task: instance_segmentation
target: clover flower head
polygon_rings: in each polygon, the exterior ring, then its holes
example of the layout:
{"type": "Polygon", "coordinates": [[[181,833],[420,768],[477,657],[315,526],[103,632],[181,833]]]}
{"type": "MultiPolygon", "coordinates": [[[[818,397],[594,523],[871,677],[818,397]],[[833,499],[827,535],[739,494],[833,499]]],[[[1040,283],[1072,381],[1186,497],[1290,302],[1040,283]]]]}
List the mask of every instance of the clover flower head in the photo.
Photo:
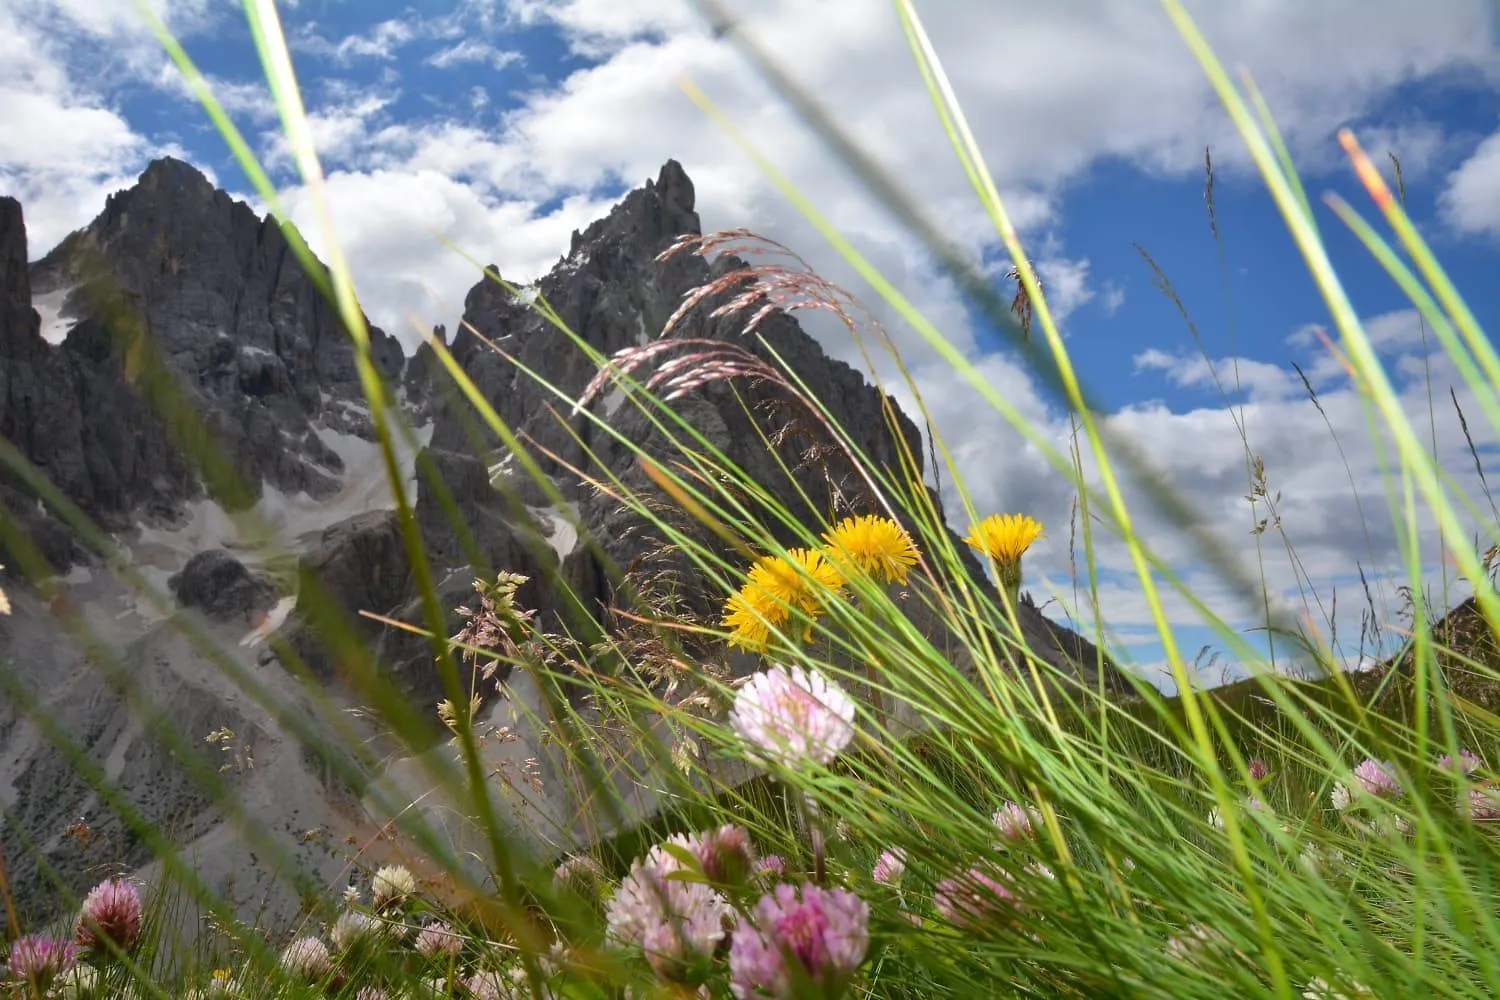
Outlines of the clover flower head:
{"type": "Polygon", "coordinates": [[[372,877],[371,886],[372,903],[379,910],[398,903],[415,894],[416,890],[416,880],[411,871],[404,866],[398,864],[384,866],[378,869],[372,877]]]}
{"type": "Polygon", "coordinates": [[[734,729],[751,745],[750,757],[763,765],[775,762],[790,766],[805,762],[827,764],[843,750],[854,737],[854,703],[838,685],[817,672],[794,666],[776,665],[752,678],[738,690],[729,720],[734,729]]]}
{"type": "Polygon", "coordinates": [[[79,947],[96,950],[105,950],[109,941],[122,951],[131,948],[140,936],[142,924],[142,906],[139,894],[134,884],[124,879],[109,879],[94,887],[84,898],[75,927],[75,942],[79,947]]]}
{"type": "Polygon", "coordinates": [[[39,989],[45,989],[58,977],[72,969],[76,964],[76,950],[73,942],[46,936],[33,934],[20,937],[11,943],[8,958],[9,973],[12,978],[35,984],[39,989]]]}
{"type": "Polygon", "coordinates": [[[895,886],[901,881],[906,865],[906,851],[900,847],[889,850],[882,851],[875,863],[872,870],[872,878],[876,881],[886,885],[895,886]]]}
{"type": "Polygon", "coordinates": [[[729,956],[732,994],[739,1000],[790,1000],[799,983],[811,982],[824,997],[838,996],[865,958],[868,948],[869,906],[854,893],[841,889],[826,889],[813,885],[795,886],[783,882],[759,900],[748,917],[741,917],[733,936],[729,956]]]}
{"type": "Polygon", "coordinates": [[[332,958],[326,945],[316,937],[306,936],[294,940],[284,948],[279,957],[279,964],[282,969],[293,976],[311,982],[321,979],[332,970],[332,958]]]}

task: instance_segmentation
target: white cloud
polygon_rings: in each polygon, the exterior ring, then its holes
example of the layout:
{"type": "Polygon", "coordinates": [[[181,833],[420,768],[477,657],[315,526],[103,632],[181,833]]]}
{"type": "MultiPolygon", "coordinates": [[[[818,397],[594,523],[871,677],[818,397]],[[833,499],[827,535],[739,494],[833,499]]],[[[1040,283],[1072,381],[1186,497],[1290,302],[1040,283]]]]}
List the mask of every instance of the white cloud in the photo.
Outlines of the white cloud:
{"type": "Polygon", "coordinates": [[[1459,233],[1467,235],[1500,235],[1500,132],[1487,137],[1462,164],[1448,176],[1439,203],[1444,221],[1459,233]]]}
{"type": "Polygon", "coordinates": [[[484,63],[497,70],[523,60],[523,54],[518,51],[501,49],[482,39],[470,37],[466,38],[431,55],[424,61],[437,68],[450,68],[454,66],[473,63],[484,63]]]}
{"type": "MultiPolygon", "coordinates": [[[[874,298],[734,143],[681,92],[688,77],[978,366],[982,377],[1064,452],[1072,430],[1066,416],[1014,358],[978,354],[963,301],[901,229],[751,70],[730,39],[714,39],[684,0],[473,1],[452,17],[388,21],[355,40],[297,34],[305,51],[336,60],[389,60],[419,39],[448,43],[434,59],[479,52],[510,25],[556,24],[585,64],[557,82],[525,93],[492,130],[462,119],[391,120],[387,104],[396,84],[350,92],[327,88],[315,110],[315,136],[328,161],[329,202],[366,308],[376,321],[407,339],[436,322],[453,324],[476,274],[440,244],[439,234],[518,281],[534,277],[566,250],[568,235],[609,207],[598,191],[651,178],[669,156],[682,160],[693,179],[706,229],[751,225],[801,251],[820,271],[868,300],[874,298]],[[562,197],[560,210],[538,217],[538,207],[562,197]],[[474,28],[473,40],[457,31],[461,13],[474,28]]],[[[1092,263],[1056,239],[1069,183],[1104,159],[1177,176],[1199,176],[1206,144],[1225,182],[1247,180],[1246,157],[1203,74],[1156,6],[1094,0],[1063,5],[1005,0],[978,16],[964,4],[929,5],[922,14],[1060,316],[1093,300],[1108,313],[1119,307],[1123,289],[1095,283],[1092,263]]],[[[1496,67],[1485,2],[1448,0],[1442,18],[1406,0],[1270,0],[1234,5],[1202,0],[1191,7],[1227,65],[1253,69],[1296,156],[1317,166],[1339,163],[1333,131],[1350,121],[1399,153],[1412,173],[1437,163],[1444,139],[1422,121],[1371,121],[1398,86],[1433,75],[1496,67]]],[[[1381,508],[1380,471],[1360,401],[1314,336],[1305,332],[1299,345],[1328,420],[1305,399],[1295,373],[1265,359],[1239,358],[1249,450],[1264,456],[1292,550],[1275,530],[1259,537],[1264,570],[1278,599],[1295,600],[1298,579],[1346,580],[1357,563],[1390,564],[1396,537],[1381,508]],[[1349,477],[1365,492],[1356,504],[1349,477]]],[[[995,246],[994,231],[949,150],[892,10],[850,0],[760,0],[736,4],[747,33],[781,62],[975,260],[995,246]]],[[[1035,579],[1065,580],[1071,488],[1047,463],[882,306],[874,310],[901,346],[980,510],[1028,510],[1047,520],[1051,534],[1028,564],[1035,579]]],[[[1218,405],[1178,410],[1143,403],[1108,418],[1107,426],[1134,439],[1234,551],[1256,565],[1245,451],[1230,411],[1218,405]]],[[[1140,484],[1128,484],[1140,529],[1210,605],[1245,624],[1247,601],[1202,567],[1202,544],[1151,511],[1140,484]]],[[[1136,633],[1149,618],[1122,544],[1100,535],[1104,611],[1113,625],[1136,633]]],[[[1400,373],[1418,356],[1410,325],[1377,317],[1368,324],[1400,373]]],[[[1147,353],[1137,362],[1185,385],[1205,385],[1207,361],[1147,353]]],[[[1466,449],[1446,412],[1437,414],[1445,467],[1462,470],[1466,449]]],[[[150,146],[126,128],[118,143],[84,159],[123,163],[150,146]]],[[[1488,192],[1467,164],[1450,185],[1450,202],[1473,202],[1488,192]]],[[[857,352],[835,325],[808,323],[834,355],[857,362],[857,352]]],[[[319,250],[305,191],[288,191],[293,217],[319,250]]],[[[1169,613],[1190,622],[1186,601],[1171,599],[1169,613]]],[[[909,413],[917,413],[910,390],[896,387],[909,413]]],[[[63,94],[77,109],[108,107],[63,94]]],[[[1234,362],[1213,362],[1227,382],[1234,362]]],[[[1410,411],[1426,414],[1424,393],[1410,411]]],[[[80,200],[91,214],[102,199],[80,200]]]]}

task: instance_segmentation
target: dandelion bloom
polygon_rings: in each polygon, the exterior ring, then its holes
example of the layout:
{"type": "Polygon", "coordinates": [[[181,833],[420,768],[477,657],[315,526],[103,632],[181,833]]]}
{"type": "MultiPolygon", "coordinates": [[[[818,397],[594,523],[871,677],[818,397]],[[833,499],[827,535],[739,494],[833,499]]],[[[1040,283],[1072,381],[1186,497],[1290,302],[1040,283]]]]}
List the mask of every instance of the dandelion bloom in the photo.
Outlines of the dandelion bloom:
{"type": "Polygon", "coordinates": [[[776,604],[768,599],[761,590],[748,585],[727,599],[721,624],[731,631],[727,642],[753,653],[763,653],[769,646],[772,626],[780,628],[790,614],[785,606],[776,604]]]}
{"type": "Polygon", "coordinates": [[[839,997],[864,959],[868,949],[869,906],[851,891],[807,885],[799,887],[783,882],[758,901],[749,918],[742,917],[735,930],[729,953],[731,991],[738,1000],[780,1000],[806,994],[796,991],[800,982],[818,986],[817,996],[839,997]]]}
{"type": "Polygon", "coordinates": [[[900,882],[905,870],[905,851],[901,847],[881,852],[872,869],[872,878],[876,881],[886,885],[895,886],[900,882]]]}
{"type": "Polygon", "coordinates": [[[1041,821],[1040,813],[1035,807],[1007,801],[992,815],[992,822],[1000,832],[1003,839],[1010,841],[1019,841],[1031,838],[1041,821]]]}
{"type": "Polygon", "coordinates": [[[828,547],[829,558],[842,567],[852,566],[872,576],[877,576],[888,582],[904,583],[918,557],[917,550],[909,534],[893,519],[871,515],[848,517],[823,535],[828,547]]]}
{"type": "Polygon", "coordinates": [[[1025,552],[1043,533],[1043,524],[1028,516],[1019,514],[992,514],[971,527],[970,533],[963,541],[1001,564],[1018,563],[1025,552]]]}
{"type": "Polygon", "coordinates": [[[738,691],[729,719],[732,726],[752,746],[751,757],[764,764],[775,760],[790,765],[805,761],[826,764],[841,752],[853,738],[854,703],[841,688],[818,672],[792,666],[777,665],[754,676],[738,691]]]}
{"type": "Polygon", "coordinates": [[[819,612],[831,593],[839,591],[845,584],[844,576],[820,549],[792,548],[784,556],[765,556],[760,558],[747,574],[747,589],[759,590],[766,599],[776,605],[813,614],[819,612]]]}
{"type": "Polygon", "coordinates": [[[136,886],[123,879],[110,879],[99,884],[88,893],[82,903],[75,930],[75,942],[79,947],[97,950],[106,950],[110,941],[120,950],[130,949],[139,937],[142,924],[142,905],[136,886]]]}
{"type": "Polygon", "coordinates": [[[10,975],[15,979],[34,984],[39,989],[45,989],[56,978],[76,966],[76,951],[73,942],[40,935],[25,935],[12,942],[9,950],[8,967],[10,975]]]}

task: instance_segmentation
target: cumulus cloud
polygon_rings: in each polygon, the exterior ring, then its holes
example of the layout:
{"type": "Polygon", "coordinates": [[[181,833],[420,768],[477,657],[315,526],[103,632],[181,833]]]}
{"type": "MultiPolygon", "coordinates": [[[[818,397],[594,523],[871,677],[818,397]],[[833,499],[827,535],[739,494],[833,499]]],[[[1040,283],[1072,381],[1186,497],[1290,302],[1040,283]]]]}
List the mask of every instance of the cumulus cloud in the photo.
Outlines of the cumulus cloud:
{"type": "MultiPolygon", "coordinates": [[[[402,78],[313,95],[314,133],[329,170],[328,197],[367,312],[410,343],[431,323],[454,323],[476,274],[442,243],[446,238],[516,281],[537,277],[567,248],[567,237],[675,156],[693,176],[706,229],[751,225],[803,253],[820,271],[868,300],[875,297],[731,140],[682,93],[688,78],[955,344],[1044,440],[1067,455],[1076,427],[1016,356],[982,352],[962,298],[911,239],[752,70],[730,37],[715,37],[685,0],[466,0],[454,13],[386,21],[355,39],[326,37],[305,21],[292,29],[302,54],[331,64],[392,63],[418,42],[442,42],[427,59],[435,66],[501,59],[515,30],[557,29],[576,58],[492,119],[484,101],[468,101],[463,117],[401,118],[390,113],[402,78]]],[[[1199,175],[1206,145],[1223,177],[1248,176],[1246,156],[1202,73],[1157,7],[1097,0],[1061,5],[1006,1],[977,17],[964,4],[932,5],[923,14],[1000,190],[1036,259],[1053,308],[1061,317],[1090,302],[1107,313],[1119,308],[1125,290],[1097,282],[1092,263],[1058,239],[1069,183],[1105,159],[1169,177],[1199,175]]],[[[1303,587],[1358,579],[1358,568],[1392,565],[1398,536],[1384,513],[1379,456],[1359,397],[1311,328],[1262,332],[1295,352],[1320,400],[1314,405],[1281,354],[1212,360],[1143,350],[1135,364],[1177,385],[1208,389],[1238,372],[1244,398],[1189,408],[1142,402],[1104,418],[1110,432],[1135,440],[1168,482],[1265,578],[1275,601],[1318,612],[1303,587]],[[1262,455],[1276,509],[1246,501],[1252,456],[1262,455]]],[[[1339,165],[1334,130],[1353,121],[1397,147],[1409,172],[1439,163],[1446,138],[1431,123],[1378,118],[1398,86],[1496,64],[1485,2],[1451,0],[1440,17],[1404,0],[1278,0],[1234,5],[1202,0],[1189,6],[1227,65],[1253,69],[1296,157],[1314,170],[1339,165]]],[[[995,233],[950,151],[893,11],[854,0],[761,0],[733,5],[747,35],[774,55],[913,196],[952,242],[977,261],[995,258],[995,233]]],[[[1067,523],[1074,499],[1068,480],[880,303],[873,304],[915,372],[916,393],[881,372],[911,415],[920,392],[979,510],[1028,510],[1044,517],[1050,533],[1029,558],[1030,586],[1070,602],[1082,527],[1067,523]]],[[[1153,511],[1142,483],[1128,482],[1140,532],[1188,578],[1196,595],[1241,627],[1253,626],[1255,595],[1236,592],[1203,566],[1203,543],[1153,511]]],[[[1150,618],[1125,547],[1095,523],[1103,613],[1127,637],[1146,636],[1150,618]]],[[[1472,226],[1500,228],[1484,178],[1500,175],[1492,139],[1450,179],[1444,209],[1472,226]]],[[[1392,313],[1367,325],[1412,396],[1413,413],[1426,414],[1420,327],[1392,313]]],[[[100,118],[89,131],[103,147],[80,158],[132,169],[151,143],[100,118]]],[[[1444,467],[1461,471],[1467,454],[1454,415],[1436,414],[1444,467]]],[[[833,355],[857,363],[858,353],[837,324],[808,323],[833,355]]],[[[293,218],[320,250],[306,191],[287,192],[293,218]]],[[[53,88],[60,106],[111,113],[104,103],[71,93],[68,73],[53,88]]],[[[1195,620],[1188,601],[1171,598],[1173,620],[1195,620]]],[[[952,470],[941,472],[952,510],[960,510],[952,470]]],[[[1423,523],[1425,552],[1435,553],[1431,525],[1423,523]]],[[[102,199],[74,197],[90,213],[102,199]]]]}
{"type": "Polygon", "coordinates": [[[1444,220],[1457,232],[1467,235],[1500,235],[1500,132],[1485,139],[1461,165],[1448,176],[1440,200],[1440,207],[1444,220]]]}

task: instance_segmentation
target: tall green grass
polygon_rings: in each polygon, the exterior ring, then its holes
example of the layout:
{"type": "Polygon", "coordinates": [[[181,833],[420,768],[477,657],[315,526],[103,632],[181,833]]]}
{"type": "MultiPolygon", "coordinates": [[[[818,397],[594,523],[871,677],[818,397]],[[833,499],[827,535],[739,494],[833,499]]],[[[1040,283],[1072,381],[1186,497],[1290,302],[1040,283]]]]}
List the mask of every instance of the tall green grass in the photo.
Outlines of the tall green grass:
{"type": "MultiPolygon", "coordinates": [[[[596,462],[583,471],[692,571],[665,577],[651,565],[611,568],[622,612],[609,634],[543,623],[521,605],[507,567],[482,567],[472,626],[455,641],[400,478],[394,441],[411,430],[369,356],[369,340],[332,224],[291,58],[271,0],[246,0],[247,18],[329,252],[326,289],[349,329],[421,602],[421,621],[388,624],[425,635],[447,695],[441,714],[452,744],[422,758],[437,800],[470,816],[477,840],[460,852],[416,810],[385,802],[412,865],[436,877],[380,899],[366,871],[357,900],[308,885],[304,934],[332,939],[334,954],[266,937],[228,908],[27,691],[7,689],[167,866],[147,923],[161,929],[195,911],[211,914],[214,929],[185,951],[157,932],[121,953],[89,956],[103,995],[372,996],[502,996],[731,995],[729,941],[687,968],[614,943],[605,929],[634,863],[664,841],[685,885],[710,878],[730,914],[748,920],[772,882],[845,888],[869,904],[869,947],[850,983],[803,984],[798,994],[891,997],[1492,996],[1500,981],[1495,885],[1499,807],[1489,791],[1500,762],[1494,703],[1496,600],[1483,555],[1500,528],[1433,458],[1383,370],[1327,256],[1315,211],[1252,81],[1229,78],[1176,0],[1163,3],[1232,117],[1328,306],[1384,462],[1383,490],[1414,593],[1433,557],[1420,549],[1417,523],[1431,517],[1475,599],[1461,628],[1432,631],[1424,602],[1413,601],[1411,640],[1389,672],[1296,681],[1199,601],[1138,531],[1123,481],[1156,484],[1148,493],[1230,582],[1265,608],[1265,626],[1338,663],[1315,632],[1276,619],[1259,553],[1232,552],[1134,444],[1111,430],[1079,377],[1018,235],[914,5],[895,3],[938,117],[1013,265],[1035,325],[1030,338],[980,272],[769,56],[735,33],[752,61],[1000,327],[1013,333],[1019,354],[1070,404],[1077,436],[1069,453],[1058,450],[752,146],[742,145],[873,291],[1075,486],[1081,531],[1081,593],[1096,594],[1097,531],[1126,544],[1181,695],[1171,700],[1127,676],[1128,697],[1106,685],[1106,663],[1052,665],[1028,647],[1015,594],[974,571],[959,534],[981,519],[939,430],[927,421],[934,463],[961,498],[961,510],[940,511],[909,446],[895,465],[877,464],[758,333],[718,350],[736,377],[703,376],[756,414],[752,378],[775,388],[860,482],[857,509],[770,493],[672,408],[651,357],[626,368],[573,337],[669,447],[649,454],[589,408],[578,415],[638,458],[644,477],[622,478],[596,462]],[[762,601],[765,651],[727,655],[720,622],[691,608],[740,592],[756,560],[824,546],[823,533],[848,513],[889,518],[910,535],[916,558],[904,583],[846,571],[838,581],[793,571],[786,579],[810,598],[789,615],[762,601]],[[775,662],[808,670],[845,690],[855,702],[852,739],[833,760],[759,760],[725,712],[743,700],[745,675],[775,662]],[[498,669],[535,694],[533,719],[576,815],[515,827],[530,770],[489,773],[484,752],[506,740],[476,719],[498,669]],[[1199,691],[1162,600],[1170,588],[1200,611],[1252,678],[1226,691],[1199,691]],[[735,824],[782,868],[714,879],[667,837],[735,824]],[[458,937],[455,954],[419,952],[418,931],[438,919],[458,937]],[[978,872],[968,916],[951,905],[966,873],[978,872]],[[994,814],[1009,802],[1025,829],[1004,837],[994,814]],[[1479,758],[1473,772],[1438,764],[1466,749],[1479,758]],[[827,511],[826,523],[809,523],[797,507],[827,511]],[[581,854],[558,868],[582,828],[581,854]],[[643,823],[639,794],[661,808],[643,823]],[[1476,547],[1465,518],[1486,532],[1476,547]]],[[[1408,296],[1479,406],[1468,418],[1500,428],[1496,352],[1377,171],[1349,134],[1342,142],[1394,240],[1336,197],[1328,203],[1408,296]]],[[[215,663],[353,786],[379,793],[375,761],[322,702],[311,715],[282,704],[123,561],[106,538],[6,445],[0,456],[133,585],[159,603],[215,663]]],[[[454,398],[472,409],[478,447],[507,447],[556,502],[534,444],[507,425],[440,341],[431,342],[454,398]]],[[[275,188],[180,46],[152,22],[266,204],[278,205],[275,188]]],[[[350,685],[411,751],[426,746],[425,728],[384,677],[364,668],[350,685]]],[[[209,767],[192,775],[290,876],[297,866],[209,767]]],[[[124,664],[75,617],[64,620],[124,691],[124,664]]],[[[6,546],[37,582],[48,576],[39,554],[6,525],[6,546]]],[[[358,639],[330,612],[323,618],[345,662],[361,662],[358,639]]],[[[161,741],[183,740],[147,703],[131,703],[161,741]]],[[[852,320],[865,353],[894,350],[880,331],[852,320]]],[[[762,420],[765,446],[795,483],[788,455],[762,420]]],[[[1249,489],[1263,476],[1241,422],[1249,489]]],[[[577,400],[526,370],[568,414],[577,400]]],[[[733,125],[689,82],[689,93],[736,138],[733,125]]],[[[212,443],[182,431],[181,445],[204,460],[212,443]]],[[[282,226],[306,266],[321,276],[299,234],[282,226]]],[[[1108,634],[1094,599],[1074,613],[1108,634]]],[[[896,369],[927,417],[921,391],[897,358],[896,369]]],[[[330,602],[305,581],[309,614],[330,602]]],[[[10,939],[30,929],[8,904],[10,939]]],[[[571,335],[540,297],[534,308],[571,335]]],[[[1052,524],[1064,512],[1027,511],[1052,524]]]]}

